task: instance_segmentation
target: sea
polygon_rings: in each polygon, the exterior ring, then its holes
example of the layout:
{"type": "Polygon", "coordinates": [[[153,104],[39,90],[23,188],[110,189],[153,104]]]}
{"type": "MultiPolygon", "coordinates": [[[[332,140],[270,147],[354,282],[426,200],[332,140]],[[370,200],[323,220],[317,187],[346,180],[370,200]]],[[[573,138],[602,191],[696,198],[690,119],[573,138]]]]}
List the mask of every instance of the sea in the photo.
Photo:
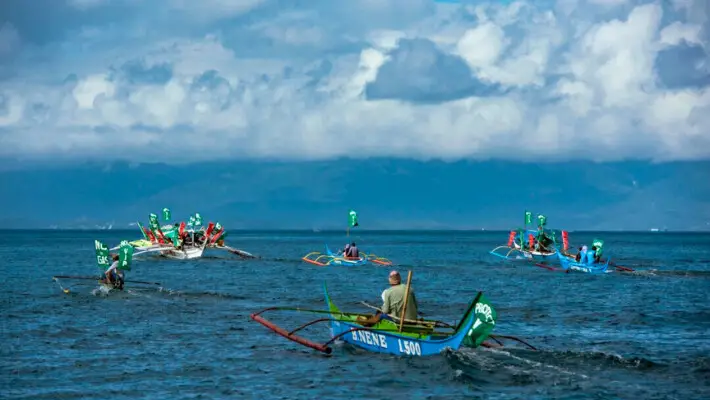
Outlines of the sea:
{"type": "MultiPolygon", "coordinates": [[[[176,261],[158,257],[136,256],[123,292],[102,293],[93,280],[52,279],[56,275],[97,276],[94,239],[113,245],[137,238],[134,231],[0,231],[0,262],[2,326],[0,333],[0,399],[212,399],[235,398],[280,399],[710,399],[710,233],[632,232],[569,232],[571,246],[589,244],[597,237],[605,241],[605,253],[615,264],[635,270],[597,275],[551,271],[524,261],[506,261],[488,254],[493,248],[506,243],[508,232],[422,231],[337,232],[231,231],[227,244],[260,256],[256,259],[242,259],[224,251],[211,251],[198,260],[176,261]],[[324,282],[332,299],[343,311],[372,312],[363,302],[378,307],[392,268],[406,277],[409,271],[421,312],[427,317],[455,324],[479,291],[484,292],[499,315],[493,334],[519,336],[538,350],[508,341],[503,348],[447,349],[435,356],[414,358],[375,354],[336,341],[330,356],[291,342],[250,319],[250,314],[269,307],[295,307],[324,310],[324,282]],[[391,259],[394,266],[322,267],[301,261],[308,252],[342,248],[347,241],[355,241],[362,252],[391,259]],[[157,284],[133,284],[132,279],[157,284]]],[[[288,330],[324,315],[273,309],[262,316],[288,330]]],[[[299,332],[313,341],[324,342],[330,338],[327,324],[320,323],[299,332]]]]}

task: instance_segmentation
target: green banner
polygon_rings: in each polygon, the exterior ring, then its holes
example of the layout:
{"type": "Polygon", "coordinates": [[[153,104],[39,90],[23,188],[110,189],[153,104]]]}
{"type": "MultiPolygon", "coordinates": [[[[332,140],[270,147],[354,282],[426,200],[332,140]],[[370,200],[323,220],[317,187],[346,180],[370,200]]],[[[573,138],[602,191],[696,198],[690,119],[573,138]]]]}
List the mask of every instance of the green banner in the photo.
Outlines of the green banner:
{"type": "Polygon", "coordinates": [[[541,227],[542,227],[546,225],[546,217],[543,215],[539,215],[537,216],[538,222],[538,226],[541,227]]]}
{"type": "Polygon", "coordinates": [[[188,221],[187,224],[188,227],[193,227],[195,224],[196,220],[194,216],[190,216],[188,221]]]}
{"type": "Polygon", "coordinates": [[[134,249],[126,240],[122,240],[120,244],[119,251],[119,263],[116,269],[122,270],[131,271],[131,265],[134,249]]]}
{"type": "Polygon", "coordinates": [[[101,242],[95,239],[95,248],[97,265],[102,271],[106,271],[110,267],[109,256],[109,250],[107,246],[101,242]]]}
{"type": "Polygon", "coordinates": [[[600,257],[601,257],[602,253],[602,249],[605,241],[598,239],[595,238],[593,241],[593,245],[596,249],[596,250],[595,254],[600,257]]]}
{"type": "Polygon", "coordinates": [[[195,213],[194,218],[195,218],[194,223],[195,226],[202,226],[203,222],[202,215],[201,217],[200,213],[195,213]]]}
{"type": "Polygon", "coordinates": [[[171,213],[170,209],[166,208],[163,208],[162,213],[163,220],[167,222],[168,220],[169,222],[171,217],[171,213]]]}
{"type": "Polygon", "coordinates": [[[348,216],[349,225],[350,227],[354,227],[359,226],[357,212],[353,210],[350,210],[348,216]]]}
{"type": "Polygon", "coordinates": [[[528,211],[525,211],[524,225],[527,225],[532,223],[532,212],[528,211]]]}
{"type": "Polygon", "coordinates": [[[497,318],[497,313],[488,300],[482,293],[474,309],[475,316],[475,320],[473,325],[465,337],[463,343],[464,346],[473,347],[478,347],[481,343],[487,339],[493,329],[494,329],[497,318]]]}

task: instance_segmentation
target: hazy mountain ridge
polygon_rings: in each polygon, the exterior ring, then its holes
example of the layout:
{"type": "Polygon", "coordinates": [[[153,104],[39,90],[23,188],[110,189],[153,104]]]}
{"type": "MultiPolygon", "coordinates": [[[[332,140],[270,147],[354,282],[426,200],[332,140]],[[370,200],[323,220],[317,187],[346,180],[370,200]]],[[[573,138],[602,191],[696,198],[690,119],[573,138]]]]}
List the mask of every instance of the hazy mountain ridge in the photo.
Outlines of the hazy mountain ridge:
{"type": "Polygon", "coordinates": [[[345,225],[347,209],[359,210],[362,226],[372,229],[461,229],[506,229],[520,225],[524,209],[545,213],[551,226],[573,229],[601,230],[666,228],[676,230],[710,229],[710,162],[655,164],[640,162],[601,164],[587,162],[556,164],[528,164],[493,161],[448,163],[437,161],[424,162],[388,159],[346,160],[292,163],[239,161],[173,166],[161,164],[132,165],[121,163],[35,168],[31,170],[0,171],[0,223],[7,228],[45,228],[51,225],[70,228],[80,223],[85,226],[115,222],[114,229],[127,227],[127,223],[147,220],[147,214],[170,206],[176,219],[197,211],[234,229],[337,229],[345,225]]]}

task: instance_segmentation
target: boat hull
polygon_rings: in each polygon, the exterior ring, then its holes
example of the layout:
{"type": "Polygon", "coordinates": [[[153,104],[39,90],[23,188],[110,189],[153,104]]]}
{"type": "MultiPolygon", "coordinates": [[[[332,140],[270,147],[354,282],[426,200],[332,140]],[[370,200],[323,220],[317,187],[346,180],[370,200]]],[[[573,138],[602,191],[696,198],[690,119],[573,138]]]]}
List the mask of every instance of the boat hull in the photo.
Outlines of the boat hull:
{"type": "Polygon", "coordinates": [[[450,348],[457,351],[460,347],[466,336],[475,324],[488,323],[478,319],[475,312],[479,297],[473,302],[463,317],[462,322],[452,334],[435,336],[431,330],[423,326],[420,332],[409,331],[405,332],[398,332],[397,323],[385,316],[372,326],[367,327],[355,322],[357,319],[345,317],[330,299],[326,288],[325,293],[326,303],[331,314],[330,334],[332,338],[337,338],[345,342],[371,352],[403,356],[414,356],[419,357],[440,354],[443,349],[450,348]]]}
{"type": "Polygon", "coordinates": [[[189,248],[185,248],[181,250],[174,249],[161,251],[161,255],[168,258],[172,259],[185,260],[194,259],[202,257],[204,249],[200,247],[191,247],[189,248]]]}
{"type": "Polygon", "coordinates": [[[604,263],[593,263],[593,264],[577,262],[567,257],[562,255],[558,255],[558,257],[560,264],[564,270],[581,272],[585,273],[594,274],[602,274],[611,272],[608,267],[609,267],[609,259],[604,263]]]}
{"type": "Polygon", "coordinates": [[[459,348],[465,334],[453,336],[448,339],[435,341],[404,336],[393,334],[386,332],[367,329],[361,325],[348,323],[341,321],[333,321],[331,324],[331,338],[341,334],[340,340],[372,352],[406,356],[427,356],[439,354],[446,348],[449,347],[455,350],[459,348]]]}

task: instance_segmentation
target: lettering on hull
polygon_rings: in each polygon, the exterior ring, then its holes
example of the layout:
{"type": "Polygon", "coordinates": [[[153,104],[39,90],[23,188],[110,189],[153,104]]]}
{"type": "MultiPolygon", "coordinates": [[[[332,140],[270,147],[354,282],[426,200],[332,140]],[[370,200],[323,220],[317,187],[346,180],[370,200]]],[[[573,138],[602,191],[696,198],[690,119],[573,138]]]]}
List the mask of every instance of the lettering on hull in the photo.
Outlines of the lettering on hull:
{"type": "Polygon", "coordinates": [[[352,331],[351,334],[352,340],[358,342],[365,343],[372,346],[376,346],[385,349],[387,348],[386,336],[377,334],[367,331],[352,331]]]}
{"type": "Polygon", "coordinates": [[[420,343],[406,340],[398,339],[398,344],[400,353],[408,355],[415,355],[422,356],[420,343]]]}

